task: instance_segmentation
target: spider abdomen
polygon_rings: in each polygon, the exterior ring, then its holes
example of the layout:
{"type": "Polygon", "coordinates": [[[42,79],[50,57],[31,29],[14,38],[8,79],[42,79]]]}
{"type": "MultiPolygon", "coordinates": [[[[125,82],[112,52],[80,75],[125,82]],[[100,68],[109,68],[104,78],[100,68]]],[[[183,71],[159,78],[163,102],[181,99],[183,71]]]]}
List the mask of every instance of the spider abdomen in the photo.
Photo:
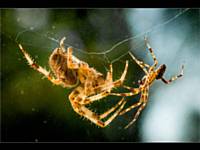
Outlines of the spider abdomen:
{"type": "Polygon", "coordinates": [[[51,69],[57,78],[61,80],[63,83],[64,87],[69,87],[75,85],[78,81],[77,75],[77,71],[72,69],[69,69],[67,65],[67,54],[57,49],[55,49],[53,53],[51,55],[49,59],[49,64],[51,68],[51,69]]]}

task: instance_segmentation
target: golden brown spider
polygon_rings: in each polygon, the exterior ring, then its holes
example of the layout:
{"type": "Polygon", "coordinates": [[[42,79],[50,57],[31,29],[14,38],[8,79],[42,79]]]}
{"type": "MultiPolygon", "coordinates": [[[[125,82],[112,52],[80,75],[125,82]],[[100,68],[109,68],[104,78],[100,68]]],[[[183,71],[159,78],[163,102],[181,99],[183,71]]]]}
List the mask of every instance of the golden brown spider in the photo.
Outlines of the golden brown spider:
{"type": "Polygon", "coordinates": [[[105,127],[119,114],[126,102],[124,99],[120,100],[116,105],[104,113],[100,115],[98,115],[87,108],[85,105],[92,103],[105,97],[109,95],[112,89],[118,87],[122,85],[126,75],[128,67],[128,60],[126,63],[124,71],[120,79],[113,82],[112,73],[113,73],[112,64],[110,65],[110,69],[107,74],[106,80],[101,73],[90,67],[87,63],[80,60],[72,55],[73,48],[68,46],[67,53],[65,49],[64,44],[65,37],[60,40],[60,47],[55,49],[49,58],[49,63],[50,67],[54,74],[56,78],[51,75],[49,71],[38,65],[37,65],[27,52],[23,48],[19,43],[19,47],[31,67],[45,76],[50,81],[54,84],[63,86],[65,88],[71,88],[76,87],[69,96],[69,99],[73,108],[75,112],[82,116],[86,117],[88,119],[92,122],[101,127],[105,127]],[[116,110],[116,112],[103,123],[102,119],[107,117],[111,113],[116,110]],[[115,109],[120,108],[117,110],[115,109]]]}
{"type": "Polygon", "coordinates": [[[132,105],[124,110],[121,111],[119,115],[122,115],[127,112],[135,108],[135,107],[139,107],[133,119],[125,128],[127,128],[136,121],[138,117],[141,112],[145,107],[148,101],[148,95],[149,89],[152,84],[155,80],[155,79],[159,80],[160,79],[166,84],[168,84],[173,81],[183,76],[183,70],[184,66],[182,66],[182,69],[180,74],[171,78],[172,79],[166,80],[163,76],[163,75],[166,69],[166,65],[164,64],[160,66],[156,69],[158,62],[152,49],[147,41],[146,37],[145,40],[145,42],[148,49],[151,54],[152,58],[153,56],[154,63],[151,67],[150,65],[144,63],[144,62],[137,60],[129,51],[129,54],[132,58],[142,69],[145,73],[145,75],[142,79],[142,80],[137,83],[139,83],[139,87],[138,88],[134,88],[127,86],[123,85],[123,87],[131,91],[132,92],[126,93],[112,93],[109,95],[114,95],[126,97],[124,96],[132,96],[141,93],[140,99],[139,102],[136,103],[132,105]]]}

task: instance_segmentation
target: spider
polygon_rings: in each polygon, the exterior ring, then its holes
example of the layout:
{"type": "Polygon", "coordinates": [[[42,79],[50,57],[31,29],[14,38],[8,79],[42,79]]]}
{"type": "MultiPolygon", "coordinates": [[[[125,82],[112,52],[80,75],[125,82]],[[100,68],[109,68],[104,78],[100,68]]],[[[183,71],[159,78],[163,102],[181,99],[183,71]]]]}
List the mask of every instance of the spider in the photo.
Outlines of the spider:
{"type": "Polygon", "coordinates": [[[113,82],[112,74],[113,74],[112,64],[110,64],[110,68],[105,79],[104,78],[103,74],[102,74],[93,68],[89,67],[89,65],[85,62],[80,60],[76,57],[72,55],[73,49],[72,47],[68,47],[66,52],[64,45],[65,36],[60,41],[60,48],[55,48],[49,58],[49,65],[54,74],[54,76],[48,71],[42,67],[35,63],[35,62],[30,56],[23,48],[21,44],[18,45],[28,63],[32,68],[45,76],[51,82],[56,85],[60,85],[65,88],[75,88],[69,95],[68,97],[74,111],[80,115],[85,117],[98,126],[105,127],[112,122],[112,120],[118,116],[120,112],[123,108],[126,102],[123,98],[114,106],[102,114],[100,115],[96,114],[86,107],[87,104],[90,104],[107,96],[110,94],[112,89],[118,87],[122,85],[126,75],[128,67],[128,60],[125,66],[124,71],[119,79],[113,82]],[[102,121],[102,119],[106,118],[111,112],[115,112],[106,121],[102,121]]]}
{"type": "Polygon", "coordinates": [[[151,66],[143,62],[138,60],[129,52],[129,54],[134,61],[138,64],[145,73],[145,74],[141,81],[140,79],[138,82],[139,86],[138,88],[134,88],[127,86],[123,85],[123,87],[131,91],[128,93],[110,93],[110,95],[123,96],[123,97],[128,96],[132,96],[141,93],[141,94],[140,98],[138,102],[123,110],[118,114],[121,115],[122,115],[137,107],[139,107],[132,121],[126,126],[125,125],[125,129],[127,128],[136,121],[141,112],[145,107],[148,101],[148,95],[149,89],[153,82],[160,79],[162,81],[166,84],[168,84],[183,76],[183,71],[184,67],[182,64],[182,69],[180,74],[172,77],[172,78],[168,80],[163,77],[164,73],[166,69],[166,65],[164,64],[161,65],[156,69],[158,62],[154,53],[153,50],[148,42],[146,36],[145,38],[145,43],[154,61],[154,64],[151,66]]]}

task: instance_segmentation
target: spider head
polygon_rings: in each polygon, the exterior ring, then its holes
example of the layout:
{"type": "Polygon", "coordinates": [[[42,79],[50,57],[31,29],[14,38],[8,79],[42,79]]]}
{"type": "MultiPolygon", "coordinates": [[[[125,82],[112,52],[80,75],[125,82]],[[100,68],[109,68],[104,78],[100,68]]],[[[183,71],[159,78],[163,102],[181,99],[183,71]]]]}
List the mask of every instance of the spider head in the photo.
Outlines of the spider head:
{"type": "Polygon", "coordinates": [[[157,70],[157,74],[156,78],[157,80],[162,78],[164,73],[166,69],[166,65],[164,64],[160,66],[157,70]]]}

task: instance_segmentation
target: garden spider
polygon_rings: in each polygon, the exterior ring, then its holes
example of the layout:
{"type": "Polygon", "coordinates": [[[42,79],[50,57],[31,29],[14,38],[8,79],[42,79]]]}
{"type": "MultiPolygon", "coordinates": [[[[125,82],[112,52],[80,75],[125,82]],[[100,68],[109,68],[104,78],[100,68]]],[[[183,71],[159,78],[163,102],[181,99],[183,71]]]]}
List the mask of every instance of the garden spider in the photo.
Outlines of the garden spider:
{"type": "Polygon", "coordinates": [[[139,107],[133,119],[125,128],[127,128],[136,121],[138,117],[141,112],[145,107],[148,101],[148,95],[149,89],[152,84],[155,80],[155,79],[159,80],[160,79],[166,84],[168,84],[173,81],[183,76],[183,72],[184,66],[182,66],[182,69],[180,74],[171,78],[172,79],[166,80],[163,76],[163,75],[166,69],[166,65],[164,64],[163,64],[156,69],[158,62],[153,51],[153,50],[147,41],[146,37],[145,39],[145,43],[154,61],[154,64],[151,66],[143,62],[138,60],[129,52],[129,54],[132,58],[142,69],[145,73],[145,75],[142,79],[142,80],[138,82],[139,86],[138,88],[134,88],[127,86],[123,85],[123,87],[131,91],[132,92],[126,93],[110,93],[110,95],[123,96],[123,97],[128,96],[132,96],[141,93],[140,99],[139,102],[136,103],[132,105],[124,110],[121,111],[119,115],[122,115],[127,112],[135,108],[135,107],[139,107]]]}
{"type": "Polygon", "coordinates": [[[117,117],[124,106],[126,102],[124,99],[120,100],[116,105],[104,113],[100,115],[98,115],[87,108],[86,105],[92,103],[105,97],[109,95],[112,89],[118,87],[122,85],[126,75],[128,67],[128,61],[126,61],[125,69],[121,76],[121,78],[113,82],[112,72],[113,74],[112,64],[110,65],[110,69],[107,73],[106,80],[101,73],[90,67],[87,63],[80,60],[72,55],[73,48],[68,46],[67,53],[65,49],[64,44],[65,37],[60,40],[60,47],[55,49],[54,50],[49,58],[49,65],[54,74],[56,78],[51,75],[49,71],[38,65],[37,65],[27,52],[23,48],[19,43],[19,47],[22,52],[28,63],[31,67],[45,76],[50,81],[54,84],[63,86],[65,88],[71,88],[76,87],[69,95],[69,99],[74,110],[77,113],[81,116],[84,116],[92,122],[101,127],[106,127],[116,117],[117,117]],[[110,114],[116,110],[116,112],[104,122],[102,119],[106,118],[110,114]]]}

